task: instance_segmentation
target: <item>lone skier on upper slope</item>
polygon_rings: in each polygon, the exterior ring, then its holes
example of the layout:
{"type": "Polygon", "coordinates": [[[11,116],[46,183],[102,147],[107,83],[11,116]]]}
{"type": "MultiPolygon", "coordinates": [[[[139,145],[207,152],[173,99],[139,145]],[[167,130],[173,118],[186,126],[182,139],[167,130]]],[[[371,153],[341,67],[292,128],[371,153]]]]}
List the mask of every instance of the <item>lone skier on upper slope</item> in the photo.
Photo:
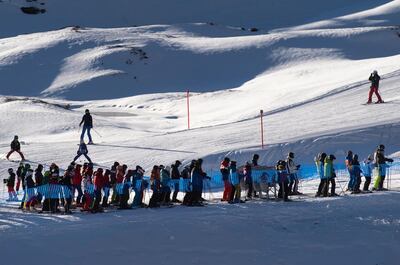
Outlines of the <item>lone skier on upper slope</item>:
{"type": "Polygon", "coordinates": [[[83,124],[82,132],[80,137],[81,141],[84,139],[85,132],[87,131],[87,134],[89,138],[89,140],[88,144],[93,144],[92,138],[90,132],[93,127],[93,120],[91,115],[88,109],[86,109],[85,112],[84,117],[83,115],[82,120],[79,125],[80,127],[83,124]]]}
{"type": "Polygon", "coordinates": [[[379,100],[375,103],[384,103],[379,93],[379,88],[380,76],[379,76],[377,71],[375,69],[371,74],[369,78],[369,80],[371,83],[367,104],[371,104],[372,102],[372,97],[374,93],[375,93],[378,99],[379,100]]]}

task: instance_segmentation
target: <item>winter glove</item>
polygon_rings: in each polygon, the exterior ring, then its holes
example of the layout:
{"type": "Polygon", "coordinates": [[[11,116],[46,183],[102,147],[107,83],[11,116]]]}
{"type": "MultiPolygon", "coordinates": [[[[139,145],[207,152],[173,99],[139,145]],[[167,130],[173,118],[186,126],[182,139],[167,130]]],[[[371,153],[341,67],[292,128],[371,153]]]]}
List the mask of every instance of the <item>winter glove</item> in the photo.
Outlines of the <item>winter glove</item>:
{"type": "Polygon", "coordinates": [[[386,160],[389,161],[387,162],[393,163],[394,160],[390,158],[386,160]]]}

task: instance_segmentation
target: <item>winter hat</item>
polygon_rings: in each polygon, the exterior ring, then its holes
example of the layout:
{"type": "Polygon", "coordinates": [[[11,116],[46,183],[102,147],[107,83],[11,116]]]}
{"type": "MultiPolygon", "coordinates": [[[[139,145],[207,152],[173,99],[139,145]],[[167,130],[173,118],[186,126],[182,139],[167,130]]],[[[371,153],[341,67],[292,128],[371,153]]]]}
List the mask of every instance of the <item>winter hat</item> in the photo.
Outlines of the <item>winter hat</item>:
{"type": "Polygon", "coordinates": [[[183,164],[178,160],[175,161],[175,165],[181,166],[179,165],[183,164]]]}
{"type": "Polygon", "coordinates": [[[376,69],[375,71],[374,69],[373,74],[377,74],[378,73],[376,69]]]}
{"type": "Polygon", "coordinates": [[[330,154],[329,157],[330,160],[334,160],[337,158],[332,154],[330,154]]]}
{"type": "Polygon", "coordinates": [[[289,158],[294,158],[294,153],[293,152],[289,152],[288,155],[289,158]]]}
{"type": "Polygon", "coordinates": [[[13,173],[13,169],[11,168],[9,168],[8,171],[9,173],[13,173]]]}
{"type": "Polygon", "coordinates": [[[85,109],[85,113],[89,113],[89,109],[85,109]]]}
{"type": "Polygon", "coordinates": [[[18,137],[17,134],[16,136],[15,134],[14,139],[16,139],[17,141],[18,137]]]}

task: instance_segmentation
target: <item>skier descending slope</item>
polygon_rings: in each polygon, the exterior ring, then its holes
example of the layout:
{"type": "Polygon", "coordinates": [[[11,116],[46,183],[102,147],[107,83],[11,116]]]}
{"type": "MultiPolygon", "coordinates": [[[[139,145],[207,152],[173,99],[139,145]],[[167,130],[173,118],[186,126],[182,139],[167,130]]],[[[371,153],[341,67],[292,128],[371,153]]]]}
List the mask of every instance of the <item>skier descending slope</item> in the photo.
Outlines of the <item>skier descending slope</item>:
{"type": "Polygon", "coordinates": [[[86,109],[85,112],[84,117],[83,115],[82,120],[79,125],[80,127],[83,124],[82,132],[80,137],[81,141],[84,139],[85,132],[87,131],[87,133],[89,140],[88,144],[93,144],[92,138],[90,132],[93,127],[93,120],[91,115],[88,109],[86,109]]]}
{"type": "Polygon", "coordinates": [[[8,161],[10,156],[13,152],[17,152],[20,155],[22,160],[24,160],[25,159],[23,154],[20,150],[20,142],[18,141],[18,137],[16,134],[14,137],[14,140],[12,141],[10,146],[11,148],[10,152],[9,152],[6,157],[8,161]]]}
{"type": "Polygon", "coordinates": [[[367,103],[368,104],[372,103],[372,96],[374,92],[379,100],[375,103],[384,103],[384,102],[381,97],[378,90],[379,88],[380,77],[375,69],[371,74],[369,78],[369,80],[371,83],[369,94],[369,97],[367,103]]]}
{"type": "Polygon", "coordinates": [[[78,151],[77,150],[77,154],[72,163],[76,163],[74,162],[82,155],[84,155],[86,159],[87,159],[89,163],[93,163],[92,162],[90,158],[87,154],[88,154],[88,150],[86,145],[83,140],[81,140],[78,151]]]}

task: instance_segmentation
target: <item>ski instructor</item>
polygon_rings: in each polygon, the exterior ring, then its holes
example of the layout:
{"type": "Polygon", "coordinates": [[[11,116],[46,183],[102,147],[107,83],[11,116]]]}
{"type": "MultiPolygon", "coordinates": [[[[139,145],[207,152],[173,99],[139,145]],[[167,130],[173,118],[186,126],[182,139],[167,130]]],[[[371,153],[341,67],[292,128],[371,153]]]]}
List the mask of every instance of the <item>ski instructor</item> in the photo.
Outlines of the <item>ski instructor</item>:
{"type": "Polygon", "coordinates": [[[381,97],[378,90],[379,88],[380,76],[379,76],[377,71],[375,69],[371,74],[369,78],[369,80],[371,83],[367,104],[371,104],[372,102],[372,97],[374,93],[375,93],[378,99],[379,100],[375,103],[384,103],[384,102],[381,97]]]}
{"type": "Polygon", "coordinates": [[[82,118],[82,120],[79,125],[80,126],[82,126],[83,123],[83,126],[82,131],[80,139],[83,141],[86,130],[89,140],[88,144],[93,144],[92,138],[90,132],[93,127],[93,122],[92,117],[88,109],[85,110],[85,114],[82,118]]]}

